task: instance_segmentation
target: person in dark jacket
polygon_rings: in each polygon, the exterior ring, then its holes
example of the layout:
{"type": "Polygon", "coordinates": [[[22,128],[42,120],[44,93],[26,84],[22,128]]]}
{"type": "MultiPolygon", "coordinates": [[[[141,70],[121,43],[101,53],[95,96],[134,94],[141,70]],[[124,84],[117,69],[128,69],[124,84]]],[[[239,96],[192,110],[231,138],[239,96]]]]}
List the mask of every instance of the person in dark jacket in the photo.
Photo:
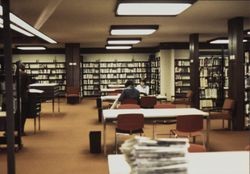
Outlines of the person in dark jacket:
{"type": "Polygon", "coordinates": [[[140,93],[135,87],[135,85],[133,81],[132,80],[128,80],[125,84],[125,88],[122,92],[118,100],[120,102],[121,102],[127,99],[133,99],[137,100],[138,104],[139,103],[140,97],[140,93]]]}
{"type": "Polygon", "coordinates": [[[26,119],[28,115],[29,107],[28,95],[29,83],[29,77],[27,73],[25,71],[25,66],[24,64],[20,64],[20,88],[21,104],[21,134],[24,135],[25,135],[24,130],[26,119]]]}

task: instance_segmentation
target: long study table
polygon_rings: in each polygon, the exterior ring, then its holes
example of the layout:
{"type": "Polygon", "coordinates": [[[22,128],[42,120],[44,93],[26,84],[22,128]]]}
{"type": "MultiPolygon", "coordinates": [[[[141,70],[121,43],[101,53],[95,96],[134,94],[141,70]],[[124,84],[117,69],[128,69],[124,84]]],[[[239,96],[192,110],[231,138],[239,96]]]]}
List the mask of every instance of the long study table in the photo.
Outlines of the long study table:
{"type": "Polygon", "coordinates": [[[121,114],[135,113],[139,113],[144,115],[144,120],[148,121],[163,120],[175,120],[177,116],[186,115],[201,115],[205,117],[203,118],[206,118],[207,127],[206,132],[206,145],[208,149],[209,147],[209,133],[210,127],[209,114],[200,110],[193,108],[173,108],[169,109],[107,109],[103,110],[102,118],[103,128],[103,149],[105,156],[106,154],[106,124],[113,121],[117,120],[118,115],[121,114]]]}
{"type": "MultiPolygon", "coordinates": [[[[188,173],[191,174],[249,174],[250,172],[249,165],[250,163],[249,152],[245,151],[232,151],[228,152],[214,152],[192,153],[188,153],[187,157],[188,159],[188,173]]],[[[126,161],[124,155],[108,155],[108,162],[109,174],[130,174],[130,167],[126,161]]]]}

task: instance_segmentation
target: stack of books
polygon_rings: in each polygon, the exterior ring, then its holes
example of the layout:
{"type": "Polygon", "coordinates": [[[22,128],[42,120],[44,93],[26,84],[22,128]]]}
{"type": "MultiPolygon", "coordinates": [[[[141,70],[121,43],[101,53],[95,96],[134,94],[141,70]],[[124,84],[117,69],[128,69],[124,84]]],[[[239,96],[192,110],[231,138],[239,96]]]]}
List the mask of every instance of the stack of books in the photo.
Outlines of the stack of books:
{"type": "Polygon", "coordinates": [[[131,174],[160,174],[167,173],[184,174],[188,174],[187,163],[187,156],[189,144],[188,139],[184,138],[170,138],[154,140],[146,137],[135,137],[126,141],[122,145],[120,149],[125,156],[126,160],[131,168],[131,174]]]}

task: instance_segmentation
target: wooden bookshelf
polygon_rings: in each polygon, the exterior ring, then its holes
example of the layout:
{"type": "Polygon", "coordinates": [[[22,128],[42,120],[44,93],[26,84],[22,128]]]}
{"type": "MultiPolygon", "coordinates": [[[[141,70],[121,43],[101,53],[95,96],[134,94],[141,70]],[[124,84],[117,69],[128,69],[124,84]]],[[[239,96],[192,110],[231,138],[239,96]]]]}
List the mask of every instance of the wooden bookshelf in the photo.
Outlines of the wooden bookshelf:
{"type": "Polygon", "coordinates": [[[245,65],[244,63],[245,67],[245,107],[246,121],[245,123],[246,127],[250,127],[250,51],[246,51],[245,54],[245,65]]]}
{"type": "Polygon", "coordinates": [[[150,57],[149,61],[150,67],[150,74],[149,78],[150,84],[150,94],[152,94],[157,95],[155,94],[160,94],[160,57],[152,57],[154,56],[150,57]]]}
{"type": "Polygon", "coordinates": [[[135,61],[131,60],[133,61],[109,61],[87,62],[82,61],[82,75],[83,73],[82,82],[82,92],[83,96],[98,96],[101,88],[108,88],[108,85],[112,85],[123,84],[128,80],[132,80],[137,84],[139,84],[141,78],[147,78],[147,68],[148,62],[146,61],[135,61]]]}
{"type": "Polygon", "coordinates": [[[51,62],[43,62],[38,61],[34,62],[23,62],[25,65],[25,70],[32,78],[36,80],[37,83],[55,83],[59,84],[59,91],[61,96],[65,96],[65,89],[66,85],[65,74],[65,62],[59,62],[55,61],[51,62]]]}
{"type": "Polygon", "coordinates": [[[190,82],[190,59],[175,59],[175,72],[174,70],[175,78],[175,95],[178,99],[178,97],[182,97],[186,95],[187,91],[191,89],[190,82]]]}
{"type": "Polygon", "coordinates": [[[200,87],[199,86],[200,94],[200,110],[204,107],[220,107],[223,105],[224,99],[224,89],[226,89],[225,85],[224,70],[226,70],[224,67],[224,51],[218,51],[214,52],[200,52],[199,61],[200,67],[199,65],[200,87]]]}

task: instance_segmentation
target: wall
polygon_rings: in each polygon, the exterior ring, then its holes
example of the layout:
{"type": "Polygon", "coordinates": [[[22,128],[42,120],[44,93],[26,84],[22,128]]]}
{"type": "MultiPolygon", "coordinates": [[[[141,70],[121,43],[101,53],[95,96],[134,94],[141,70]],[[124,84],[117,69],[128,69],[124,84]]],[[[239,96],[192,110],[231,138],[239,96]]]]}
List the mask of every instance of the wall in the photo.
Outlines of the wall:
{"type": "Polygon", "coordinates": [[[18,55],[13,55],[13,62],[15,62],[21,60],[23,62],[36,62],[37,60],[41,62],[53,62],[55,60],[59,62],[65,62],[65,55],[63,54],[20,54],[18,55]]]}
{"type": "Polygon", "coordinates": [[[114,60],[121,61],[131,61],[133,58],[136,61],[148,61],[149,57],[150,54],[145,54],[127,53],[125,54],[82,54],[83,58],[83,61],[98,61],[96,60],[105,61],[116,61],[114,60]]]}
{"type": "Polygon", "coordinates": [[[171,96],[174,96],[175,92],[174,67],[174,60],[177,59],[188,59],[189,57],[189,50],[177,50],[171,49],[167,50],[161,50],[155,54],[160,57],[160,79],[161,95],[167,95],[168,100],[171,100],[171,96]]]}

